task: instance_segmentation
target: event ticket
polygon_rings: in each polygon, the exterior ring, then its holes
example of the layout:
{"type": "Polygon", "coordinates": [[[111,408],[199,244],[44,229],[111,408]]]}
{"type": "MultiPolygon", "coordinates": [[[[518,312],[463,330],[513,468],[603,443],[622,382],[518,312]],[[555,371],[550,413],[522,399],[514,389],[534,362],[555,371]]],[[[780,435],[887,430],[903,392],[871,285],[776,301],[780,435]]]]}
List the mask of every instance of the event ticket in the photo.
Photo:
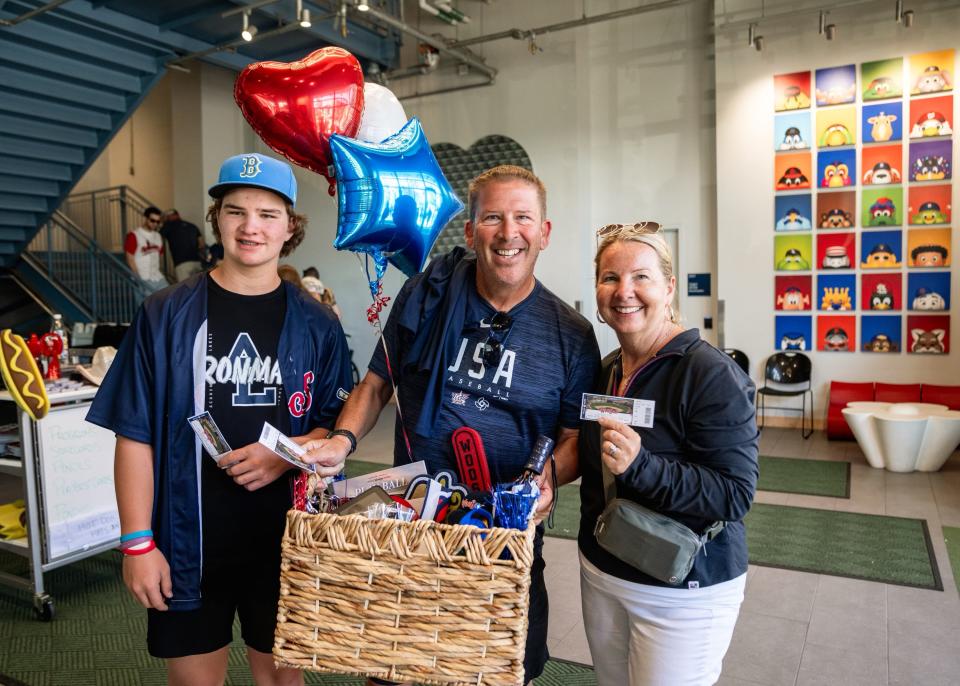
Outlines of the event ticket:
{"type": "Polygon", "coordinates": [[[264,423],[259,442],[285,460],[305,471],[312,473],[316,473],[316,465],[304,462],[301,458],[307,452],[295,442],[267,422],[264,423]]]}
{"type": "Polygon", "coordinates": [[[205,412],[187,418],[189,424],[200,440],[204,448],[213,459],[217,462],[227,453],[232,450],[209,412],[205,412]]]}
{"type": "Polygon", "coordinates": [[[630,425],[639,427],[648,428],[653,427],[655,401],[596,394],[584,393],[582,397],[580,418],[586,420],[595,420],[604,417],[630,425]]]}

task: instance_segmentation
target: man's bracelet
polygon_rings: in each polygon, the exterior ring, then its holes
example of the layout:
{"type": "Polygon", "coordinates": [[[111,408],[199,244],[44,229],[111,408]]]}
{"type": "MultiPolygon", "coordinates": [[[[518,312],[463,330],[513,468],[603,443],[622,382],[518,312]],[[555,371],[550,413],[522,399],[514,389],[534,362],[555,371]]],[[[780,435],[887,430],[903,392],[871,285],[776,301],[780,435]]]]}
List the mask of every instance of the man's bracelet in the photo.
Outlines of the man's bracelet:
{"type": "Polygon", "coordinates": [[[350,444],[350,450],[348,456],[356,451],[357,443],[357,438],[352,432],[346,429],[334,429],[327,434],[327,439],[333,438],[335,436],[342,436],[347,438],[350,444]]]}

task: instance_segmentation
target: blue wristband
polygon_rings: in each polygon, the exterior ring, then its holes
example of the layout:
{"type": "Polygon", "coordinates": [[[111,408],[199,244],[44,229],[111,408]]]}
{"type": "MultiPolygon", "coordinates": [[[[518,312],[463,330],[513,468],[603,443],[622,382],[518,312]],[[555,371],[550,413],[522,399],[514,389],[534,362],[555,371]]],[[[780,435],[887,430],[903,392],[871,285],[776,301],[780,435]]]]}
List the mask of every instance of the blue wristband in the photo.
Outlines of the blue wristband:
{"type": "Polygon", "coordinates": [[[152,537],[153,535],[152,530],[141,530],[139,531],[131,532],[123,535],[119,538],[121,543],[140,537],[152,537]]]}

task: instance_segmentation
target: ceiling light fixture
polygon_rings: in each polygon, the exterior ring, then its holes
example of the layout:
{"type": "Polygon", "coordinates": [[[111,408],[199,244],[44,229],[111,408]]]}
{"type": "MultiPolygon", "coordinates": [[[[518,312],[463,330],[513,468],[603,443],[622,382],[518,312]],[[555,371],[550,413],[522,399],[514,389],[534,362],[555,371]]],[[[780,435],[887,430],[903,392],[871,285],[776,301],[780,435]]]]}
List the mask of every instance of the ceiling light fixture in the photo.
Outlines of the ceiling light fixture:
{"type": "Polygon", "coordinates": [[[818,32],[821,36],[825,33],[826,25],[826,13],[821,10],[819,14],[819,24],[818,32]]]}
{"type": "Polygon", "coordinates": [[[830,24],[825,27],[826,39],[830,41],[834,40],[837,34],[837,26],[834,24],[830,24]]]}
{"type": "Polygon", "coordinates": [[[762,35],[755,37],[754,48],[759,52],[763,51],[764,43],[764,39],[762,35]]]}
{"type": "Polygon", "coordinates": [[[250,24],[250,11],[245,11],[242,15],[243,19],[241,35],[244,41],[251,42],[256,35],[258,30],[255,25],[250,24]]]}
{"type": "Polygon", "coordinates": [[[312,25],[310,10],[303,7],[303,3],[302,0],[296,0],[295,15],[297,21],[302,28],[310,28],[312,25]]]}
{"type": "Polygon", "coordinates": [[[756,25],[755,23],[750,23],[748,27],[748,45],[753,46],[755,41],[756,25]]]}
{"type": "Polygon", "coordinates": [[[895,7],[895,19],[897,23],[901,23],[901,18],[903,14],[903,0],[896,0],[895,7]]]}
{"type": "Polygon", "coordinates": [[[910,28],[913,26],[914,18],[914,10],[907,10],[902,14],[903,23],[906,28],[910,28]]]}
{"type": "Polygon", "coordinates": [[[370,8],[367,0],[358,0],[357,5],[357,10],[361,12],[369,11],[370,8]]]}

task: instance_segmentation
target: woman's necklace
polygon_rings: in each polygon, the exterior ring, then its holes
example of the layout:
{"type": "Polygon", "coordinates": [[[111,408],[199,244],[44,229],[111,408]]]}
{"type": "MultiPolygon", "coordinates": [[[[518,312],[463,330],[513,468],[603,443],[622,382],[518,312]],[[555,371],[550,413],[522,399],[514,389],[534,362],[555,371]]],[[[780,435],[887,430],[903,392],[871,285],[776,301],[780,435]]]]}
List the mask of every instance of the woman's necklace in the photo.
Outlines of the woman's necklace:
{"type": "Polygon", "coordinates": [[[628,372],[624,365],[624,358],[622,348],[620,355],[621,378],[618,391],[621,396],[625,395],[628,390],[633,378],[642,367],[655,357],[662,347],[674,337],[676,327],[671,327],[661,334],[650,348],[648,353],[639,358],[628,372]]]}

